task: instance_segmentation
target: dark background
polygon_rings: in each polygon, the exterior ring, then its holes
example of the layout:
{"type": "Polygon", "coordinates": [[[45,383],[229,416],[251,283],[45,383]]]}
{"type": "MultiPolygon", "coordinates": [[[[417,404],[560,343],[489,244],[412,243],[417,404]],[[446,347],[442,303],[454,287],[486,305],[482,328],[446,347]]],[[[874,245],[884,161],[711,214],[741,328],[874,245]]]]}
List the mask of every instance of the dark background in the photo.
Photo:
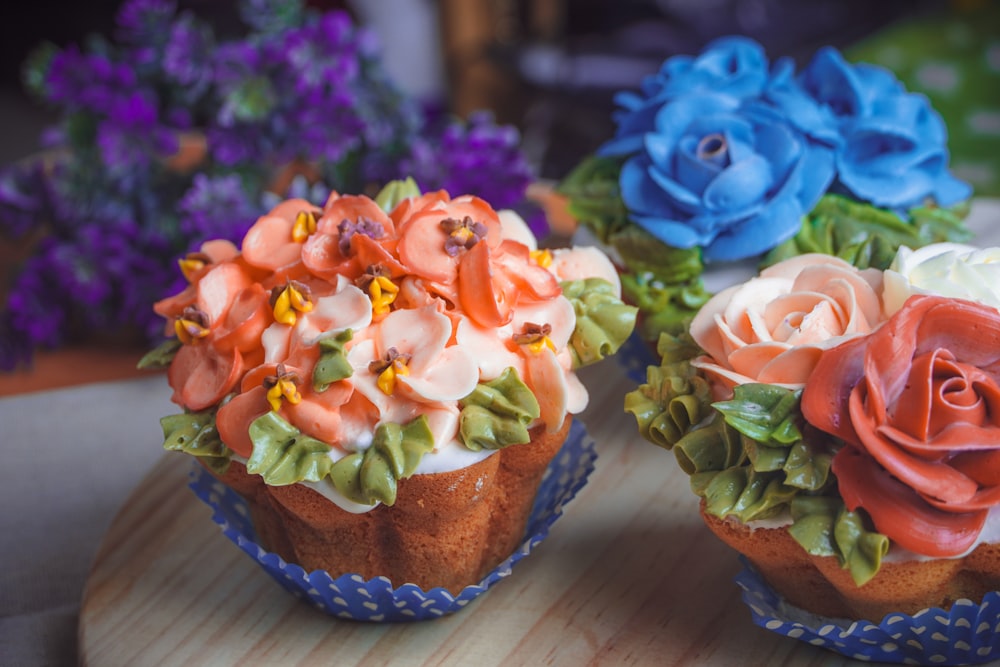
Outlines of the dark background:
{"type": "MultiPolygon", "coordinates": [[[[612,133],[613,92],[636,87],[643,75],[654,72],[665,57],[678,53],[696,53],[709,39],[738,32],[760,40],[772,60],[786,54],[803,63],[820,45],[829,44],[843,48],[893,22],[949,4],[940,0],[539,0],[411,0],[423,10],[434,12],[442,28],[441,44],[426,44],[415,38],[401,47],[412,51],[437,48],[441,53],[445,90],[438,104],[462,116],[475,108],[491,108],[501,121],[516,124],[523,132],[528,154],[541,177],[558,178],[612,133]]],[[[0,21],[0,164],[18,159],[39,149],[38,134],[53,119],[52,112],[26,99],[20,79],[20,69],[28,53],[44,39],[61,46],[80,42],[89,33],[112,35],[120,0],[94,0],[76,3],[37,0],[19,5],[18,18],[0,21]]],[[[233,0],[184,0],[178,4],[214,21],[220,30],[238,30],[233,0]]],[[[315,0],[309,4],[321,9],[342,8],[352,12],[351,2],[315,0]]]]}

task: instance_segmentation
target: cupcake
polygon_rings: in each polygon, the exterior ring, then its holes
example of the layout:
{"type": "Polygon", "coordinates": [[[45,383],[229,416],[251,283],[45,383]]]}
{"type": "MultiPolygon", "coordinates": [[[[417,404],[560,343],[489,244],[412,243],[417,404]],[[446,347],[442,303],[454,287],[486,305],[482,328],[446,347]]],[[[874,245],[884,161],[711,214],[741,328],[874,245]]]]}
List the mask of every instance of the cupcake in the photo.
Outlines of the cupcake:
{"type": "Polygon", "coordinates": [[[971,188],[951,175],[944,123],[923,95],[908,92],[890,71],[871,65],[849,63],[835,48],[822,48],[799,70],[789,57],[770,62],[761,45],[747,37],[731,36],[712,41],[697,56],[679,55],[666,59],[659,71],[646,77],[638,91],[623,91],[616,96],[615,134],[575,168],[557,187],[580,226],[580,235],[603,247],[621,271],[625,298],[640,308],[639,334],[654,346],[660,333],[681,334],[697,311],[716,291],[750,278],[759,268],[798,254],[821,253],[840,257],[861,268],[886,268],[900,246],[915,248],[934,242],[967,241],[971,236],[964,225],[971,188]]]}
{"type": "MultiPolygon", "coordinates": [[[[594,248],[539,250],[522,219],[473,196],[452,197],[444,191],[420,193],[412,181],[390,183],[376,198],[333,194],[321,208],[299,198],[282,202],[251,226],[238,249],[224,242],[210,242],[179,262],[190,283],[182,292],[155,304],[173,336],[147,358],[147,365],[166,365],[173,400],[184,412],[162,418],[166,449],[190,453],[215,479],[193,482],[223,515],[232,499],[246,503],[253,535],[242,537],[307,573],[315,571],[425,590],[442,589],[454,596],[479,583],[521,544],[542,478],[561,449],[582,467],[593,461],[571,416],[585,408],[589,396],[574,370],[612,355],[632,331],[636,310],[620,302],[618,277],[611,263],[594,248]]],[[[578,471],[561,460],[566,479],[579,479],[578,471]]]]}
{"type": "Polygon", "coordinates": [[[859,269],[838,258],[821,254],[800,255],[774,264],[749,281],[720,291],[698,312],[684,336],[660,338],[661,365],[648,368],[647,382],[626,396],[626,410],[635,416],[643,437],[670,450],[689,477],[706,526],[747,560],[748,570],[739,579],[758,624],[864,659],[967,663],[1000,657],[994,636],[1000,617],[1000,402],[1000,251],[946,243],[899,251],[888,270],[859,269]]]}

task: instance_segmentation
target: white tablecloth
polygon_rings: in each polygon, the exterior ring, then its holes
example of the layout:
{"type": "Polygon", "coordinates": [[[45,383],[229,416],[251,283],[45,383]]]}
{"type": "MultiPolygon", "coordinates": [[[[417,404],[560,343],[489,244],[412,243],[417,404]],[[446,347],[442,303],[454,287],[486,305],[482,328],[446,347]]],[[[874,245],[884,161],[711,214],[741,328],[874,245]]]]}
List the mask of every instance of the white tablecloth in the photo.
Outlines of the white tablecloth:
{"type": "Polygon", "coordinates": [[[0,560],[0,665],[70,665],[77,662],[77,623],[84,583],[103,534],[130,491],[163,454],[158,418],[177,411],[169,401],[170,392],[162,373],[146,378],[0,398],[0,560]]]}

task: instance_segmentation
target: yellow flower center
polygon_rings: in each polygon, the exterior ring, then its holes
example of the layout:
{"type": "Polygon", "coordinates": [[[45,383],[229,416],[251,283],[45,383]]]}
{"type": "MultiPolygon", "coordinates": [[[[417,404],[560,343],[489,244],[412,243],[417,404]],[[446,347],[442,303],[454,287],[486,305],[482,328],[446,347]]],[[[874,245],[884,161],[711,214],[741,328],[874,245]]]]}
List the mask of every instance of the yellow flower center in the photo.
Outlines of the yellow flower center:
{"type": "Polygon", "coordinates": [[[385,276],[377,276],[369,283],[368,292],[372,302],[373,314],[378,316],[389,314],[391,305],[399,294],[399,287],[389,278],[385,276]]]}
{"type": "Polygon", "coordinates": [[[527,347],[532,353],[536,354],[540,353],[543,348],[547,347],[555,353],[556,349],[554,344],[549,336],[552,330],[551,324],[537,324],[526,321],[522,333],[513,335],[512,337],[515,343],[527,347]]]}
{"type": "Polygon", "coordinates": [[[283,399],[294,405],[300,403],[302,399],[297,387],[300,379],[296,373],[286,371],[283,364],[278,364],[276,374],[265,377],[262,384],[267,390],[266,397],[273,411],[279,411],[283,399]]]}
{"type": "Polygon", "coordinates": [[[295,281],[289,281],[283,288],[275,287],[272,291],[271,302],[272,310],[275,321],[291,326],[297,322],[297,313],[309,313],[313,308],[313,304],[310,298],[308,288],[304,285],[295,281]]]}
{"type": "Polygon", "coordinates": [[[297,243],[304,243],[307,238],[317,230],[317,222],[314,212],[307,210],[303,210],[298,212],[292,228],[292,240],[297,243]]]}
{"type": "Polygon", "coordinates": [[[543,348],[547,347],[555,353],[556,349],[551,339],[547,336],[544,336],[539,340],[528,344],[527,347],[532,353],[536,354],[540,353],[543,348]]]}
{"type": "Polygon", "coordinates": [[[208,318],[206,314],[195,306],[190,306],[185,308],[181,315],[174,322],[174,330],[179,340],[184,344],[190,344],[208,336],[210,332],[208,318]]]}
{"type": "Polygon", "coordinates": [[[530,257],[537,264],[543,268],[548,268],[552,265],[553,257],[551,251],[547,249],[540,249],[538,250],[534,250],[530,252],[530,257]]]}
{"type": "Polygon", "coordinates": [[[395,389],[397,376],[409,376],[408,364],[411,358],[409,354],[400,354],[395,347],[390,347],[382,358],[371,361],[368,366],[369,371],[377,376],[376,383],[379,389],[387,395],[391,396],[395,389]]]}
{"type": "Polygon", "coordinates": [[[384,394],[391,396],[395,389],[397,376],[409,376],[409,369],[407,365],[407,360],[403,357],[396,357],[378,376],[377,385],[384,394]]]}

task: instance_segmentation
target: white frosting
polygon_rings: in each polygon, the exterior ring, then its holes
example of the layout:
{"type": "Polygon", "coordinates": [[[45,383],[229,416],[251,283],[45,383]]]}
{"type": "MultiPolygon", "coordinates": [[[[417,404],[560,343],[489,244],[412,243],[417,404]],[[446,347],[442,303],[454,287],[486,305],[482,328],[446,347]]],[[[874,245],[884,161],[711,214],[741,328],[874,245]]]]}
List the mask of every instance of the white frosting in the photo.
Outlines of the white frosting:
{"type": "Polygon", "coordinates": [[[890,267],[885,273],[884,293],[883,298],[887,315],[891,315],[900,309],[908,297],[917,294],[930,294],[975,301],[1000,309],[1000,247],[980,249],[972,246],[952,243],[939,243],[925,246],[916,250],[901,246],[890,267]]]}
{"type": "MultiPolygon", "coordinates": [[[[994,506],[989,511],[983,528],[973,544],[966,552],[950,558],[964,558],[982,544],[1000,544],[1000,507],[994,506]]],[[[890,550],[883,558],[883,562],[892,563],[910,562],[915,561],[920,562],[934,560],[939,558],[924,555],[913,552],[891,543],[890,550]]],[[[779,529],[791,525],[792,521],[791,513],[787,510],[774,517],[752,521],[746,524],[751,530],[766,529],[779,529]]]]}

